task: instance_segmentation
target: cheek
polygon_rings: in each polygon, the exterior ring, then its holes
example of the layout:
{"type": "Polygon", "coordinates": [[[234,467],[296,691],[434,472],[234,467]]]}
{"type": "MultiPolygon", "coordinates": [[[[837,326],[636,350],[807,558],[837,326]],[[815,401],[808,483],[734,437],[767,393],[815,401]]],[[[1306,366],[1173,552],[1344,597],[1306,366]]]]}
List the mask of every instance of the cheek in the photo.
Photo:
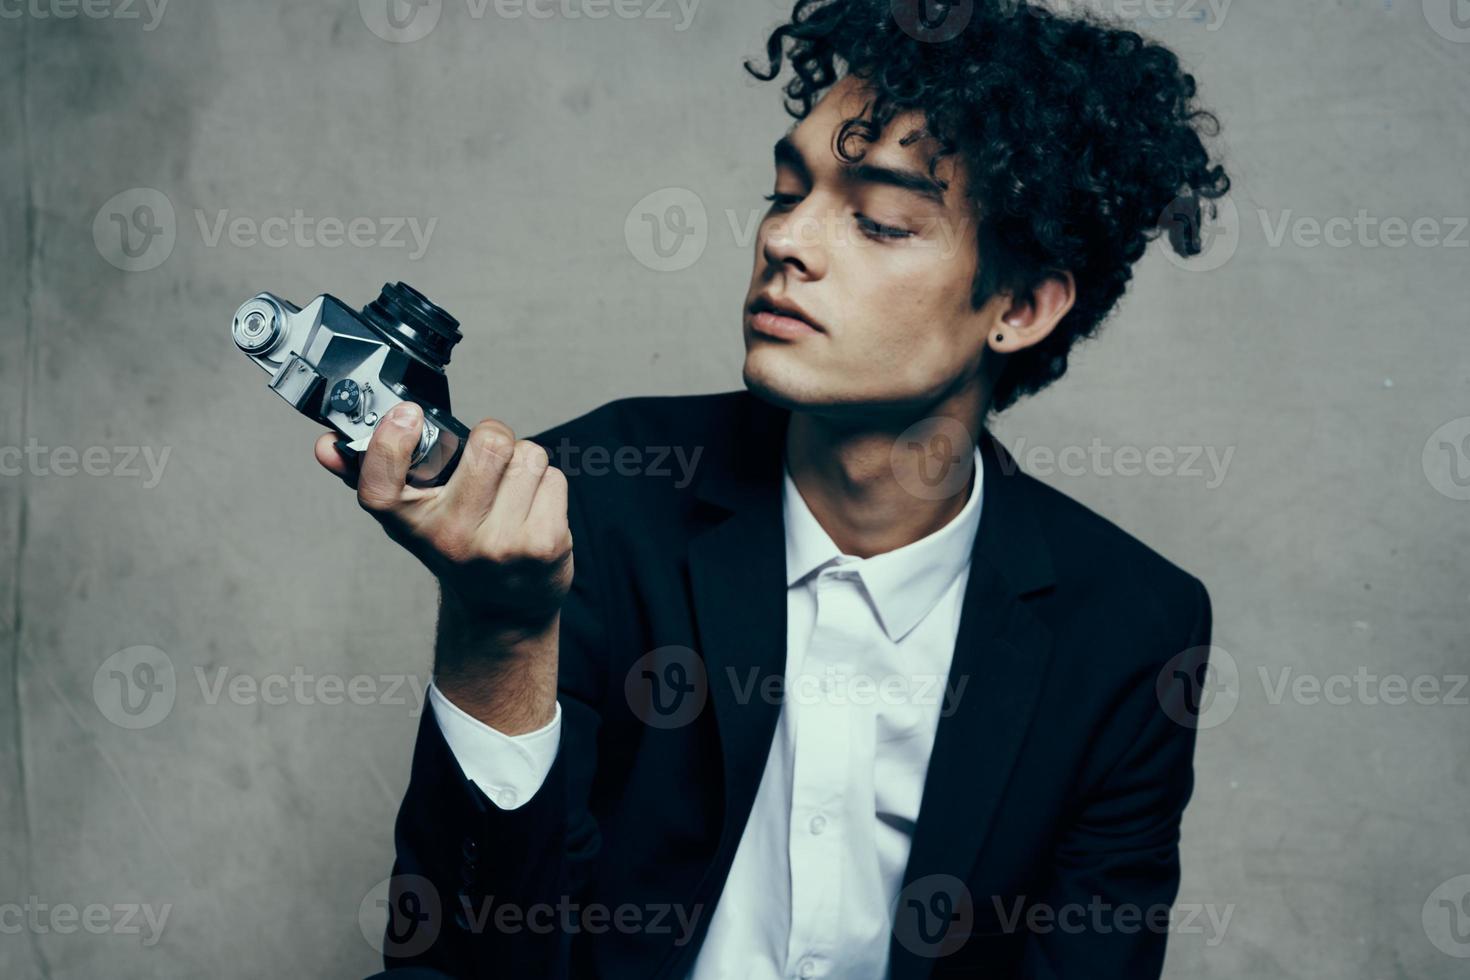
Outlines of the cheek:
{"type": "Polygon", "coordinates": [[[903,356],[906,361],[953,361],[957,355],[973,346],[972,312],[969,305],[970,279],[951,264],[929,256],[896,256],[885,262],[877,262],[857,268],[843,295],[849,299],[851,312],[864,326],[865,346],[891,356],[903,356]]]}
{"type": "Polygon", "coordinates": [[[843,356],[853,372],[870,376],[879,372],[885,377],[884,386],[907,393],[941,390],[960,376],[976,370],[986,340],[982,315],[970,307],[972,272],[966,263],[929,256],[903,256],[855,271],[842,294],[852,299],[850,323],[858,327],[843,356]]]}

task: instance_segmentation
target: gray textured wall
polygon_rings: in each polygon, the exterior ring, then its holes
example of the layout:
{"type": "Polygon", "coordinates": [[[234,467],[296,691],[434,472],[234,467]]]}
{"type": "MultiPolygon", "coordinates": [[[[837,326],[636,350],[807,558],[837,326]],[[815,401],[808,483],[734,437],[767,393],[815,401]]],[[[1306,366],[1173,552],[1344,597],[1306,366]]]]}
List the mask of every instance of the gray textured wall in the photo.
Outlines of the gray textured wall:
{"type": "MultiPolygon", "coordinates": [[[[559,0],[534,6],[433,0],[434,30],[406,44],[374,36],[386,0],[176,0],[160,12],[139,0],[0,0],[0,446],[12,448],[0,496],[0,977],[361,976],[378,962],[359,926],[359,906],[390,865],[392,816],[404,782],[419,702],[391,675],[422,677],[429,660],[434,587],[310,460],[311,426],[271,400],[226,333],[233,307],[259,288],[304,300],[326,289],[358,303],[397,277],[424,288],[468,325],[452,371],[461,416],[498,415],[527,433],[621,395],[715,390],[739,385],[738,307],[750,264],[749,221],[769,187],[769,145],[786,124],[775,92],[740,71],[783,6],[766,0],[656,0],[559,0]],[[625,225],[678,200],[683,187],[707,209],[701,232],[665,263],[625,225]],[[281,246],[250,239],[251,225],[300,211],[309,219],[359,219],[359,245],[326,246],[330,225],[281,246]],[[249,686],[291,676],[355,679],[361,704],[320,704],[310,688],[271,705],[249,686]],[[138,716],[124,712],[113,668],[142,683],[135,647],[160,650],[174,669],[138,716]],[[160,936],[131,932],[129,905],[168,915],[160,936]],[[396,217],[432,229],[421,255],[408,233],[382,241],[396,217]],[[94,933],[53,910],[94,905],[94,933]]],[[[1010,413],[999,430],[1029,469],[1106,514],[1208,582],[1225,672],[1198,749],[1199,789],[1184,826],[1186,873],[1168,975],[1193,978],[1462,977],[1470,950],[1470,908],[1452,910],[1470,886],[1470,713],[1466,556],[1470,551],[1470,366],[1467,326],[1470,11],[1462,0],[1106,1],[1184,53],[1225,121],[1238,224],[1214,240],[1202,270],[1149,255],[1121,312],[1058,388],[1010,413]],[[1058,471],[1045,453],[1073,445],[1094,454],[1084,473],[1058,471]],[[1119,475],[1130,451],[1155,451],[1154,475],[1119,475]],[[1314,241],[1310,221],[1347,218],[1334,244],[1314,241]],[[1421,686],[1403,705],[1395,677],[1421,686]]]]}

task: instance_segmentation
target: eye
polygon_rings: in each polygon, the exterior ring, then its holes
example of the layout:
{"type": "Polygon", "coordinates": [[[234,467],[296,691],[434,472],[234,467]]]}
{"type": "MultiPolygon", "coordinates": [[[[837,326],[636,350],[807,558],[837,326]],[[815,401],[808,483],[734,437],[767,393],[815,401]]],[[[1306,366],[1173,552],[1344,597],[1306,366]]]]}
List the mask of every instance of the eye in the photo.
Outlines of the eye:
{"type": "Polygon", "coordinates": [[[879,240],[893,240],[911,237],[913,232],[900,228],[879,223],[860,213],[854,215],[863,233],[871,238],[879,240]]]}
{"type": "Polygon", "coordinates": [[[784,210],[793,206],[800,201],[799,195],[789,194],[774,192],[764,196],[764,199],[772,204],[774,210],[784,210]]]}

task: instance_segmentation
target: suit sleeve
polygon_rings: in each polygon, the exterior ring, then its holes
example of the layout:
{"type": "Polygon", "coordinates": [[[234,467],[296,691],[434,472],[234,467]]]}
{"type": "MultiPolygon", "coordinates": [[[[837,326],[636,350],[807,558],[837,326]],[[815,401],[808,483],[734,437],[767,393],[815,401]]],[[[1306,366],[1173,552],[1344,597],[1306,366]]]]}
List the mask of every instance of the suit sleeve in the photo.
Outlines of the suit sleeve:
{"type": "Polygon", "coordinates": [[[1179,836],[1181,817],[1193,789],[1193,756],[1199,708],[1197,685],[1206,667],[1212,627],[1211,601],[1203,584],[1195,580],[1193,624],[1174,646],[1169,660],[1135,681],[1114,719],[1138,734],[1082,802],[1076,816],[1060,837],[1047,887],[1039,899],[1048,926],[1028,933],[1021,975],[1031,980],[1145,980],[1161,976],[1172,906],[1180,883],[1179,836]]]}
{"type": "Polygon", "coordinates": [[[396,857],[387,902],[389,920],[383,947],[385,966],[433,968],[455,977],[558,978],[567,976],[570,932],[562,921],[582,890],[600,847],[600,833],[587,805],[596,759],[596,741],[606,653],[600,565],[575,485],[568,497],[574,552],[574,580],[562,610],[559,657],[559,741],[545,778],[529,780],[534,792],[510,806],[498,806],[465,772],[431,710],[421,717],[408,787],[395,824],[396,857]]]}

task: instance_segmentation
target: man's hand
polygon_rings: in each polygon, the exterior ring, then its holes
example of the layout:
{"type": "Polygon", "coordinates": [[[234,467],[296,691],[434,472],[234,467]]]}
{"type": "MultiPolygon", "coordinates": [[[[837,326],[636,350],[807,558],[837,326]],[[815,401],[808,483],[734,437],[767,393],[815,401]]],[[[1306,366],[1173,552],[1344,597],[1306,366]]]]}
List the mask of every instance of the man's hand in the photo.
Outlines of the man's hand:
{"type": "Polygon", "coordinates": [[[439,580],[443,597],[436,661],[436,683],[456,704],[509,735],[542,725],[554,715],[558,615],[573,576],[572,543],[567,514],[567,482],[539,445],[516,438],[510,428],[495,419],[482,421],[472,429],[456,471],[442,488],[414,488],[405,484],[423,421],[422,409],[405,401],[381,420],[358,467],[346,462],[334,447],[335,435],[323,434],[314,447],[319,463],[356,488],[359,504],[377,519],[388,535],[421,560],[439,580]]]}

